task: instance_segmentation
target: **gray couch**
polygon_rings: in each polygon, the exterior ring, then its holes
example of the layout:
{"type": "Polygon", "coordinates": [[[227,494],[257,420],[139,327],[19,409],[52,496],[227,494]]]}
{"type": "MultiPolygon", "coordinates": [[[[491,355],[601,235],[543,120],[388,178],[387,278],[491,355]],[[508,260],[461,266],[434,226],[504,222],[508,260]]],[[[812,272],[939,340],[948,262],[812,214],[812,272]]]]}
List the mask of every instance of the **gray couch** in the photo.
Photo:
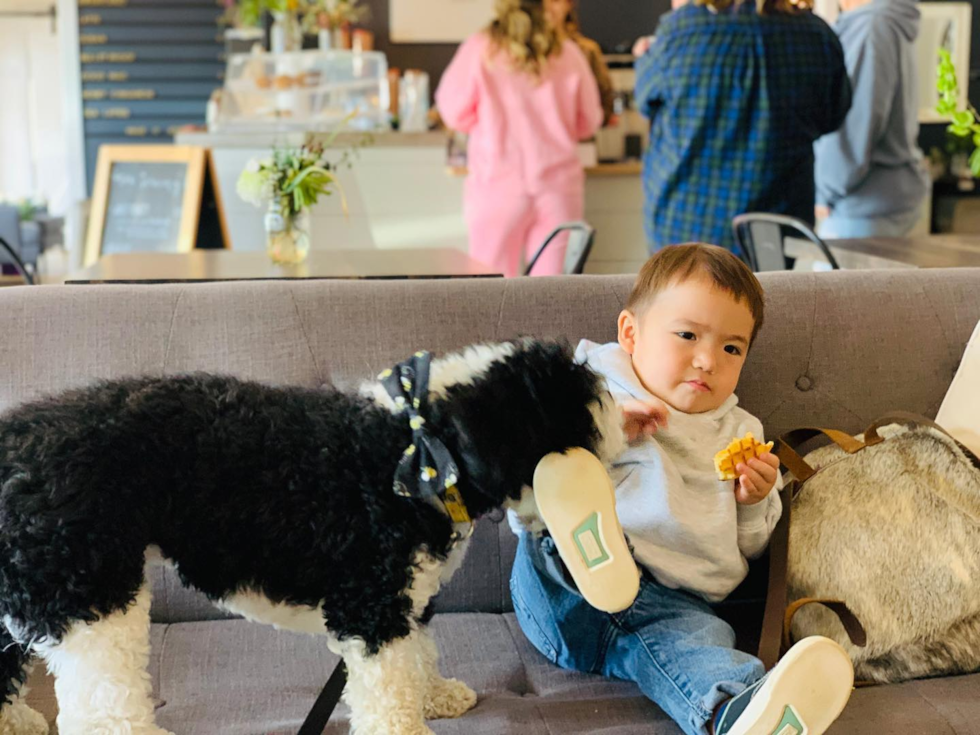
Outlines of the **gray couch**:
{"type": "MultiPolygon", "coordinates": [[[[422,347],[440,351],[521,334],[613,340],[615,318],[630,287],[631,278],[585,276],[553,279],[365,282],[264,282],[186,286],[79,286],[0,289],[0,409],[38,395],[100,378],[150,372],[218,371],[260,380],[316,386],[329,381],[350,385],[422,347]]],[[[803,424],[858,430],[889,408],[935,415],[980,312],[980,270],[900,271],[764,275],[769,301],[766,325],[749,357],[739,392],[743,406],[761,418],[771,436],[803,424]]],[[[676,727],[631,684],[558,670],[526,643],[511,612],[507,578],[516,543],[506,524],[494,517],[481,523],[465,565],[441,596],[433,626],[441,648],[443,672],[467,681],[479,692],[479,706],[459,720],[431,723],[437,734],[478,734],[677,733],[676,727]]],[[[160,724],[182,735],[295,733],[336,661],[316,638],[284,633],[220,614],[161,571],[154,578],[152,670],[160,724]]],[[[980,675],[858,690],[832,733],[980,733],[980,675]]],[[[723,611],[735,620],[744,641],[750,641],[758,618],[752,586],[723,611]]],[[[53,720],[55,707],[48,678],[36,670],[31,701],[53,720]]],[[[330,722],[329,734],[347,732],[343,706],[330,722]]]]}

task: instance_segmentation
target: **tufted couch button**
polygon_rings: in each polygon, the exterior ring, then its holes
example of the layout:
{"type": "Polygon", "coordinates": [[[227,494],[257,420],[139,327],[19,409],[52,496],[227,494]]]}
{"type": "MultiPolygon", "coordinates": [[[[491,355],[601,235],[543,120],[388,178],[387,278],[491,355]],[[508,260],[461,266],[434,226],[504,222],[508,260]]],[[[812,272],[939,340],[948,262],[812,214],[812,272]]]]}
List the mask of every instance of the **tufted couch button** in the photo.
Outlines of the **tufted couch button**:
{"type": "Polygon", "coordinates": [[[812,388],[813,382],[811,378],[806,375],[802,375],[796,380],[795,384],[798,389],[802,392],[807,392],[812,388]]]}

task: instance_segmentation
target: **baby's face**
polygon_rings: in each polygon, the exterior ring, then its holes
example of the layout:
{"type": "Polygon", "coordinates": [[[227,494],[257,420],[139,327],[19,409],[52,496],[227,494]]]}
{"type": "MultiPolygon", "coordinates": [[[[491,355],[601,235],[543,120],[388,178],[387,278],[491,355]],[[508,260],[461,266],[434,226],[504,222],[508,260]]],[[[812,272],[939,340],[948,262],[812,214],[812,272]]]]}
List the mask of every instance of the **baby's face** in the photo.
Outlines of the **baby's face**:
{"type": "Polygon", "coordinates": [[[677,410],[687,413],[702,413],[719,407],[735,390],[746,356],[755,321],[746,302],[737,300],[704,277],[694,277],[683,282],[675,283],[659,293],[638,315],[624,310],[619,319],[619,344],[631,355],[634,371],[647,390],[677,410]]]}

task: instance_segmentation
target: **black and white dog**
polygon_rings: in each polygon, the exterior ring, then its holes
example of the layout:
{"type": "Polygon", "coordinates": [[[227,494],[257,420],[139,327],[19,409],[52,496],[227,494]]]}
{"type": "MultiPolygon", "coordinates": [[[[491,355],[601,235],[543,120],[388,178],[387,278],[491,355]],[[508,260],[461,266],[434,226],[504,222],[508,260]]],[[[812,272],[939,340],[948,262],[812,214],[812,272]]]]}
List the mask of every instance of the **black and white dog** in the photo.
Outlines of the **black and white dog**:
{"type": "Polygon", "coordinates": [[[426,630],[431,599],[463,560],[466,520],[505,506],[534,519],[532,476],[539,460],[550,453],[581,446],[608,462],[625,447],[620,414],[599,377],[574,361],[568,345],[528,340],[474,347],[432,362],[414,389],[409,362],[356,393],[270,386],[203,374],[110,381],[24,405],[0,417],[0,683],[3,700],[0,733],[47,733],[45,720],[22,701],[22,683],[31,658],[41,657],[56,678],[60,735],[164,735],[155,724],[148,672],[150,593],[144,566],[157,560],[174,565],[184,582],[202,591],[218,606],[284,629],[322,634],[349,667],[347,690],[353,731],[363,735],[423,735],[431,732],[424,719],[459,716],[476,704],[476,695],[466,684],[439,676],[434,645],[426,630]],[[392,481],[405,469],[422,474],[419,483],[392,481]],[[432,479],[438,491],[418,492],[432,479]]]}

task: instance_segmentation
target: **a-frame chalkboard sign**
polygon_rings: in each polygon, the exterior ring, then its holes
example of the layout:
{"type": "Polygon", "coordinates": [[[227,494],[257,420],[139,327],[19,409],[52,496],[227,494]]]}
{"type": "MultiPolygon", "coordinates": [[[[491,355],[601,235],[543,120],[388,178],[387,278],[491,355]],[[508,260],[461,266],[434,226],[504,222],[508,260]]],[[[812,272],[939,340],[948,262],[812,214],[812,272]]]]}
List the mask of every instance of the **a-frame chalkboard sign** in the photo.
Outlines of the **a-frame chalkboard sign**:
{"type": "Polygon", "coordinates": [[[190,146],[160,145],[104,145],[99,150],[83,263],[87,267],[104,255],[127,252],[187,252],[194,248],[229,248],[230,241],[212,156],[207,149],[190,146]]]}

